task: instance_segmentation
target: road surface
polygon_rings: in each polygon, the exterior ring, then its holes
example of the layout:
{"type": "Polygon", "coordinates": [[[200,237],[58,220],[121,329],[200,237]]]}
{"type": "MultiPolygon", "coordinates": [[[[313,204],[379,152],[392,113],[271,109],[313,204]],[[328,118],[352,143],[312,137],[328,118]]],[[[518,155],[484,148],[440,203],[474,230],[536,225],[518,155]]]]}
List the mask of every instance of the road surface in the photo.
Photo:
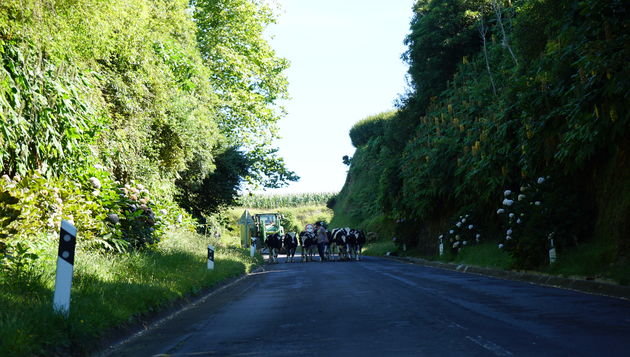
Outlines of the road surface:
{"type": "Polygon", "coordinates": [[[266,266],[262,272],[256,273],[219,291],[202,303],[181,313],[141,335],[131,339],[105,354],[111,356],[619,356],[630,355],[630,301],[427,267],[383,259],[366,257],[360,262],[336,262],[282,263],[266,266]]]}

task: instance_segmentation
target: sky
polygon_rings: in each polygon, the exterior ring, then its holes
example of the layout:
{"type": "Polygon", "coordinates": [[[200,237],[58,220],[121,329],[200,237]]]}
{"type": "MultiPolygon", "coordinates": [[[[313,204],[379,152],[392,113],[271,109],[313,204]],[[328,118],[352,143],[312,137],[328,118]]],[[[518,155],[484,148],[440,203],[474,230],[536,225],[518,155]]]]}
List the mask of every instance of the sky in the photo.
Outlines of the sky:
{"type": "Polygon", "coordinates": [[[402,42],[408,33],[414,0],[277,0],[280,6],[277,23],[267,29],[271,45],[276,50],[276,54],[289,60],[292,66],[284,73],[288,76],[290,100],[279,103],[288,110],[288,115],[279,121],[281,139],[276,142],[280,156],[284,158],[288,168],[302,178],[285,188],[266,191],[270,193],[337,192],[343,187],[348,168],[341,160],[344,155],[352,156],[355,149],[352,145],[348,134],[351,127],[358,121],[368,116],[394,109],[396,99],[406,91],[406,74],[408,67],[400,58],[406,48],[402,42]]]}

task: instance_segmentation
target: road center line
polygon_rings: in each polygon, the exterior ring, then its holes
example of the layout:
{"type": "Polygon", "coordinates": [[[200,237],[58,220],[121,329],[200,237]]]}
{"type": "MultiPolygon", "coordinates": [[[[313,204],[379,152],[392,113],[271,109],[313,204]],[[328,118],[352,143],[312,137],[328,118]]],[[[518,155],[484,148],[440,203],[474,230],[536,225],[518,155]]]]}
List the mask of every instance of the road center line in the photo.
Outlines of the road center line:
{"type": "Polygon", "coordinates": [[[467,339],[488,350],[493,353],[497,356],[510,356],[514,355],[511,352],[492,342],[484,339],[480,336],[474,337],[466,336],[466,340],[467,339]]]}
{"type": "Polygon", "coordinates": [[[383,272],[379,272],[382,274],[389,277],[400,281],[408,285],[416,287],[419,285],[414,282],[409,280],[395,275],[383,272]]]}

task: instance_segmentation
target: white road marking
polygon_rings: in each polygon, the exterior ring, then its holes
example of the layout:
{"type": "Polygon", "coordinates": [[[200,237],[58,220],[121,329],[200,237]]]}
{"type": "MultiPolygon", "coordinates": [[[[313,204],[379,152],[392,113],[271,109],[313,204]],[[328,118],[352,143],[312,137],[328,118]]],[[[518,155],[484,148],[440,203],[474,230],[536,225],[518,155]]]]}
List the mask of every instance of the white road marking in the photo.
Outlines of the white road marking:
{"type": "Polygon", "coordinates": [[[467,339],[473,342],[498,356],[512,356],[513,354],[509,351],[498,345],[479,336],[476,337],[466,336],[466,340],[467,339]]]}
{"type": "Polygon", "coordinates": [[[419,285],[416,283],[407,279],[396,276],[395,275],[383,272],[379,272],[382,274],[389,277],[400,281],[408,285],[416,287],[419,285]]]}

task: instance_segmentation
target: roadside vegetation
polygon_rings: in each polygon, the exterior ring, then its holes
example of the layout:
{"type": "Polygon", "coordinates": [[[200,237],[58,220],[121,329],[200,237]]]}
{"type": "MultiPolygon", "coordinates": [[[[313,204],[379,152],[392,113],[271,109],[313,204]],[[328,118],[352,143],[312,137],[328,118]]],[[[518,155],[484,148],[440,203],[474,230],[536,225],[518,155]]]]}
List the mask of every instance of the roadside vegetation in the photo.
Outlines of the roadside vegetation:
{"type": "Polygon", "coordinates": [[[350,166],[345,186],[329,204],[334,210],[333,226],[346,225],[377,232],[383,240],[395,240],[397,251],[437,260],[440,242],[445,247],[441,260],[525,270],[538,270],[557,274],[605,277],[627,285],[630,281],[630,164],[627,157],[630,129],[628,70],[624,57],[628,57],[630,33],[625,23],[626,5],[616,1],[594,0],[581,2],[549,0],[421,0],[415,4],[404,56],[409,66],[410,90],[399,99],[398,109],[358,121],[349,133],[356,152],[342,160],[350,166]],[[557,260],[553,263],[549,251],[555,251],[557,260]]]}
{"type": "Polygon", "coordinates": [[[274,9],[258,0],[185,0],[163,1],[135,0],[110,1],[92,0],[77,1],[1,0],[0,5],[0,355],[56,355],[81,354],[112,327],[136,320],[139,315],[160,309],[178,299],[250,270],[260,260],[252,260],[232,243],[239,240],[230,235],[217,236],[223,224],[212,217],[234,203],[240,189],[279,187],[298,178],[285,165],[273,145],[278,121],[285,112],[277,102],[287,97],[286,60],[277,56],[263,35],[266,27],[275,21],[274,9]],[[70,319],[52,314],[52,294],[60,221],[67,220],[78,230],[70,319]],[[206,247],[211,241],[218,246],[216,268],[212,273],[205,270],[206,247]]]}
{"type": "Polygon", "coordinates": [[[39,263],[25,266],[11,277],[3,276],[0,280],[0,303],[2,307],[0,315],[0,356],[53,355],[82,355],[89,352],[114,328],[133,324],[142,318],[169,306],[178,299],[196,294],[225,280],[249,272],[257,265],[262,263],[260,256],[249,258],[249,252],[237,247],[224,245],[210,237],[180,230],[169,231],[169,238],[154,249],[120,254],[95,250],[80,250],[76,253],[70,312],[68,320],[52,310],[52,299],[54,288],[56,253],[56,244],[45,245],[39,263]],[[216,245],[215,270],[209,271],[206,265],[208,244],[216,245]]]}

